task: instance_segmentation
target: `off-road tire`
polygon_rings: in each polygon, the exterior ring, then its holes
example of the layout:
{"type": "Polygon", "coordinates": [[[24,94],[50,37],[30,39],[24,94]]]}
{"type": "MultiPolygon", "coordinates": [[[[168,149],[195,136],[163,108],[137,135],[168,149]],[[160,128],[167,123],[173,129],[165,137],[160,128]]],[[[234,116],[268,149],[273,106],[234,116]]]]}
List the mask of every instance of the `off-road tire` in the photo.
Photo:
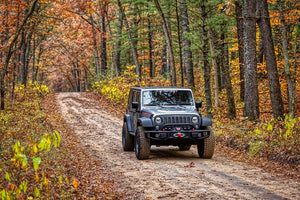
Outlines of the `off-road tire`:
{"type": "Polygon", "coordinates": [[[192,145],[178,145],[180,151],[186,151],[190,150],[191,146],[192,145]]]}
{"type": "Polygon", "coordinates": [[[215,138],[213,132],[210,127],[207,127],[204,129],[209,130],[210,130],[210,135],[209,137],[202,140],[201,141],[197,146],[199,157],[202,158],[208,159],[212,158],[213,154],[214,154],[215,142],[215,138]]]}
{"type": "Polygon", "coordinates": [[[136,158],[140,160],[148,159],[150,154],[150,140],[145,137],[144,128],[140,126],[137,128],[135,139],[135,150],[136,158]]]}
{"type": "Polygon", "coordinates": [[[123,123],[122,134],[122,142],[123,150],[126,151],[133,151],[134,149],[134,138],[133,136],[129,134],[127,127],[127,122],[125,122],[123,123]]]}

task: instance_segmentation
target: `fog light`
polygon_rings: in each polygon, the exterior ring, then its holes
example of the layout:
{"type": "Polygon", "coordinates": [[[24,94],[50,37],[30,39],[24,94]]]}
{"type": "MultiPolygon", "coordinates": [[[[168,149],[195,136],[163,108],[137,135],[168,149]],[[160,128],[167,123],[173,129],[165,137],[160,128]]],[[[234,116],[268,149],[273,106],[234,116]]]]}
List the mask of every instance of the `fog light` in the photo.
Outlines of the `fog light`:
{"type": "Polygon", "coordinates": [[[158,133],[156,133],[155,136],[157,138],[161,135],[158,133]]]}
{"type": "Polygon", "coordinates": [[[202,137],[202,134],[200,133],[199,132],[198,137],[202,137]]]}
{"type": "Polygon", "coordinates": [[[204,131],[203,136],[207,136],[208,135],[206,131],[205,133],[204,131]]]}

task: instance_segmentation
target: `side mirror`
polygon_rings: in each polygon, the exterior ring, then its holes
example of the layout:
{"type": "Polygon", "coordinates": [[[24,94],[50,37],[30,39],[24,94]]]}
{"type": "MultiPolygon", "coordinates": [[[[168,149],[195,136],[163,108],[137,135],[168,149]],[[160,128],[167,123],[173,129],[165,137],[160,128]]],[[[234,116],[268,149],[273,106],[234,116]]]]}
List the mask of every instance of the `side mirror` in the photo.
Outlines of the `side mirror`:
{"type": "Polygon", "coordinates": [[[196,101],[195,103],[196,105],[197,110],[198,109],[202,107],[202,101],[196,101]]]}
{"type": "Polygon", "coordinates": [[[132,108],[137,110],[139,106],[138,102],[132,102],[132,108]]]}

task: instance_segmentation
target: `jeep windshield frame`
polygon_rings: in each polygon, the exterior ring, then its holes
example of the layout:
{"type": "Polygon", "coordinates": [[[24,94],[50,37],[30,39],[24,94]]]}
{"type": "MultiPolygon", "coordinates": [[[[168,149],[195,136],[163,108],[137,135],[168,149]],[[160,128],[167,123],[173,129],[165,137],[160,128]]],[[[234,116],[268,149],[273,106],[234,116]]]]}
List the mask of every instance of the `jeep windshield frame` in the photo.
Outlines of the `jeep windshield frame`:
{"type": "Polygon", "coordinates": [[[194,107],[195,105],[194,98],[191,90],[189,89],[152,89],[150,90],[144,90],[142,93],[142,105],[143,107],[154,106],[160,106],[158,107],[167,106],[190,106],[194,107]]]}

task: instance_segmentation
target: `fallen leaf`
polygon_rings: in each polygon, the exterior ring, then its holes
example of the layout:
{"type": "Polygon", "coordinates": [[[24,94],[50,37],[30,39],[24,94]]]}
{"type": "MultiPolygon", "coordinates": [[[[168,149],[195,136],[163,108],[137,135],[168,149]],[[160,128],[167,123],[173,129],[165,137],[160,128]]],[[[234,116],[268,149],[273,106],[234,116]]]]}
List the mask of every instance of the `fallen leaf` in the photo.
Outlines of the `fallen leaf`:
{"type": "Polygon", "coordinates": [[[73,185],[76,190],[78,187],[78,183],[75,177],[73,177],[73,185]]]}

